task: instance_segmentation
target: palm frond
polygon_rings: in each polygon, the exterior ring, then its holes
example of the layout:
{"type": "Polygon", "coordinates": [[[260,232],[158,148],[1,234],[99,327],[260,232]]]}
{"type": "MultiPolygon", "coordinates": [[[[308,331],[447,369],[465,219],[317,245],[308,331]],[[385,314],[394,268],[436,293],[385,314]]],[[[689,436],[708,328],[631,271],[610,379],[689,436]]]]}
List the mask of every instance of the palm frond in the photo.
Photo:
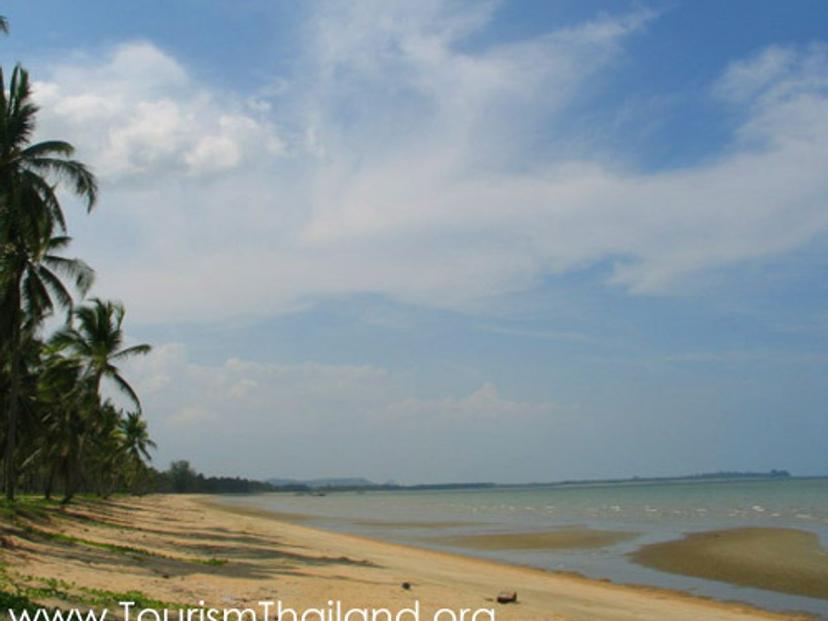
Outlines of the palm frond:
{"type": "Polygon", "coordinates": [[[39,274],[37,269],[27,269],[23,279],[21,290],[21,295],[24,309],[29,320],[36,322],[52,312],[53,304],[46,287],[39,274]]]}
{"type": "Polygon", "coordinates": [[[129,384],[116,372],[111,375],[112,379],[122,392],[124,392],[132,401],[138,409],[139,413],[141,410],[141,405],[137,395],[129,384]]]}
{"type": "Polygon", "coordinates": [[[114,354],[110,359],[114,361],[119,360],[125,360],[140,355],[145,355],[151,352],[151,346],[147,344],[142,344],[140,345],[132,346],[114,354]]]}
{"type": "Polygon", "coordinates": [[[43,213],[50,215],[61,231],[66,231],[66,224],[61,205],[57,197],[54,186],[50,184],[42,177],[31,170],[24,169],[20,172],[21,184],[32,193],[28,205],[30,211],[35,209],[43,213]]]}
{"type": "Polygon", "coordinates": [[[68,278],[73,279],[76,287],[83,296],[88,292],[94,282],[95,274],[94,270],[82,260],[75,258],[67,258],[54,255],[47,255],[43,257],[43,263],[51,269],[59,273],[68,278]]]}
{"type": "Polygon", "coordinates": [[[75,149],[69,142],[52,140],[53,141],[43,141],[29,146],[21,151],[21,157],[26,159],[44,157],[55,155],[59,155],[65,157],[71,157],[74,153],[75,149]]]}
{"type": "Polygon", "coordinates": [[[41,265],[37,270],[40,278],[44,284],[53,295],[60,306],[71,310],[73,303],[72,297],[59,278],[45,266],[41,265]]]}
{"type": "Polygon", "coordinates": [[[48,342],[57,350],[68,350],[80,355],[89,355],[91,352],[88,345],[78,331],[74,327],[68,326],[64,326],[53,334],[48,342]]]}
{"type": "Polygon", "coordinates": [[[47,245],[47,249],[50,251],[62,250],[66,248],[71,242],[73,238],[63,235],[65,236],[55,236],[51,237],[47,245]]]}
{"type": "Polygon", "coordinates": [[[6,126],[5,147],[17,149],[28,143],[34,131],[35,125],[35,116],[38,110],[37,106],[31,101],[31,89],[27,71],[18,64],[13,70],[9,86],[9,93],[5,108],[6,114],[6,126]]]}
{"type": "Polygon", "coordinates": [[[87,210],[91,210],[96,202],[98,189],[96,180],[93,174],[83,163],[73,160],[50,157],[34,157],[26,160],[27,165],[37,171],[52,174],[73,184],[74,193],[87,200],[87,210]]]}

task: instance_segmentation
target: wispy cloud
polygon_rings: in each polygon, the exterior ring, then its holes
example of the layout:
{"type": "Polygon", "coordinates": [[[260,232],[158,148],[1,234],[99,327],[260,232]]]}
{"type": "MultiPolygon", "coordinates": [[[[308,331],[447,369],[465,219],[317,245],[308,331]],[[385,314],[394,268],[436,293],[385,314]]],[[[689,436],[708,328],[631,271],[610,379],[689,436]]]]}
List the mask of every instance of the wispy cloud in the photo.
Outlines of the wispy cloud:
{"type": "MultiPolygon", "coordinates": [[[[200,467],[227,472],[227,464],[235,464],[239,471],[265,476],[279,472],[292,472],[303,476],[322,475],[346,471],[382,476],[401,476],[414,481],[419,476],[434,476],[428,462],[456,459],[459,468],[472,467],[491,439],[501,437],[514,442],[534,436],[539,426],[559,424],[568,414],[553,403],[516,401],[501,394],[493,383],[485,383],[467,394],[429,399],[413,395],[393,373],[381,368],[362,365],[331,365],[314,363],[274,364],[231,358],[219,364],[202,364],[192,361],[185,346],[171,343],[157,346],[150,356],[130,362],[125,372],[143,397],[146,415],[156,435],[165,438],[159,457],[161,463],[180,456],[196,458],[200,467]],[[414,464],[387,458],[392,443],[402,455],[419,455],[414,464]],[[449,455],[441,447],[449,438],[457,445],[449,455]]],[[[448,468],[446,476],[456,471],[448,468]]]]}
{"type": "Polygon", "coordinates": [[[310,19],[300,76],[278,76],[280,88],[232,95],[213,85],[199,84],[184,65],[149,42],[120,45],[103,59],[74,58],[39,76],[38,97],[43,104],[43,131],[73,140],[101,174],[107,190],[95,234],[81,225],[78,236],[101,273],[100,289],[126,300],[134,318],[146,322],[207,320],[281,312],[317,297],[369,292],[432,307],[470,309],[497,295],[532,288],[545,277],[608,262],[615,266],[608,281],[636,293],[668,293],[686,278],[740,262],[771,259],[827,232],[828,107],[825,48],[772,48],[725,68],[710,93],[742,119],[728,148],[696,165],[660,173],[609,166],[600,148],[577,156],[538,145],[538,136],[563,135],[588,84],[600,82],[623,56],[626,41],[654,23],[649,12],[601,17],[577,26],[509,43],[468,44],[497,18],[492,4],[421,3],[326,4],[310,19]],[[120,234],[125,244],[105,241],[120,234]]]}

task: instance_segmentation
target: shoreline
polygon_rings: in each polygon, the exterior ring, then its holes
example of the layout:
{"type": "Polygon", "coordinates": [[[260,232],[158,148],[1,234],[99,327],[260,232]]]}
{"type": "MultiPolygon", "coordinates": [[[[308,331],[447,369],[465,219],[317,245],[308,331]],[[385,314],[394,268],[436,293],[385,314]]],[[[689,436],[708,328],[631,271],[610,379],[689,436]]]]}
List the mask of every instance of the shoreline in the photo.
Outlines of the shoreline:
{"type": "Polygon", "coordinates": [[[278,599],[297,610],[325,606],[328,600],[339,600],[344,607],[384,607],[397,611],[419,600],[424,621],[441,608],[493,608],[501,621],[728,621],[813,619],[809,614],[768,612],[741,602],[724,602],[658,587],[623,585],[562,572],[555,572],[318,529],[294,522],[284,522],[266,510],[229,507],[213,496],[158,496],[123,498],[102,504],[89,502],[54,512],[60,518],[38,532],[5,529],[3,556],[6,578],[34,593],[60,593],[77,601],[90,600],[138,591],[153,601],[193,606],[203,598],[209,605],[234,606],[278,599]],[[517,591],[517,604],[499,605],[493,601],[501,591],[517,591]]]}
{"type": "MultiPolygon", "coordinates": [[[[813,531],[783,527],[736,526],[695,531],[677,531],[672,538],[653,543],[642,542],[620,556],[632,566],[655,571],[666,578],[671,575],[700,580],[737,590],[746,587],[770,595],[806,599],[801,605],[806,612],[828,619],[828,614],[806,602],[828,601],[828,551],[813,531]]],[[[647,533],[621,529],[612,530],[576,525],[566,525],[543,530],[448,534],[397,539],[385,537],[381,528],[414,527],[424,530],[441,526],[440,522],[404,522],[342,518],[290,512],[217,499],[215,507],[221,510],[249,512],[293,523],[302,523],[311,528],[431,551],[439,551],[517,566],[526,566],[554,572],[571,573],[595,580],[608,580],[618,584],[659,588],[706,597],[716,601],[736,601],[762,609],[769,604],[755,597],[746,600],[721,590],[694,592],[692,582],[686,586],[646,580],[626,579],[594,571],[586,575],[577,569],[551,569],[543,564],[525,563],[519,559],[481,554],[501,551],[532,552],[561,551],[585,552],[627,542],[647,533]],[[374,526],[377,530],[365,533],[331,526],[336,523],[374,526]]],[[[453,526],[472,522],[445,522],[453,526]]],[[[796,611],[797,601],[787,603],[796,611]]]]}
{"type": "Polygon", "coordinates": [[[657,599],[669,598],[704,606],[720,607],[725,610],[759,615],[755,618],[817,619],[811,612],[794,610],[783,612],[768,610],[739,600],[719,599],[678,589],[638,583],[619,583],[606,578],[592,578],[575,571],[546,569],[538,567],[455,552],[378,539],[365,535],[332,530],[304,524],[316,517],[311,515],[273,511],[256,507],[225,503],[218,497],[203,496],[198,500],[211,509],[235,514],[280,521],[285,518],[287,524],[307,530],[367,544],[399,549],[410,554],[422,553],[459,561],[476,563],[483,567],[490,567],[493,572],[513,571],[571,581],[607,590],[617,589],[621,592],[633,591],[640,594],[651,595],[657,599]]]}

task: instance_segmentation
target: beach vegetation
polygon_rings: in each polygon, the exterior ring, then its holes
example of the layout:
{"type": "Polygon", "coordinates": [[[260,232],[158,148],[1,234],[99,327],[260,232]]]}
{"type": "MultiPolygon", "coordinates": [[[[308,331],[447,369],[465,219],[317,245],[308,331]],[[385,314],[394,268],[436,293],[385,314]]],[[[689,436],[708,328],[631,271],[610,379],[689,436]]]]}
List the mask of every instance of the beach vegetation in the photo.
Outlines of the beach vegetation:
{"type": "MultiPolygon", "coordinates": [[[[150,352],[147,344],[126,345],[123,323],[126,312],[122,303],[96,298],[83,302],[94,281],[94,270],[81,259],[65,256],[72,242],[61,200],[67,193],[81,199],[88,213],[97,204],[98,188],[94,173],[74,156],[75,148],[65,140],[35,140],[38,108],[33,99],[29,73],[18,63],[7,80],[0,67],[0,396],[3,487],[6,501],[14,501],[19,490],[40,491],[49,499],[59,486],[67,503],[79,491],[92,491],[103,497],[141,485],[148,476],[149,450],[155,446],[148,433],[138,396],[118,368],[124,360],[150,352]],[[106,381],[123,394],[129,410],[117,406],[101,392],[106,381]]],[[[8,32],[8,23],[0,17],[0,31],[8,32]]]]}

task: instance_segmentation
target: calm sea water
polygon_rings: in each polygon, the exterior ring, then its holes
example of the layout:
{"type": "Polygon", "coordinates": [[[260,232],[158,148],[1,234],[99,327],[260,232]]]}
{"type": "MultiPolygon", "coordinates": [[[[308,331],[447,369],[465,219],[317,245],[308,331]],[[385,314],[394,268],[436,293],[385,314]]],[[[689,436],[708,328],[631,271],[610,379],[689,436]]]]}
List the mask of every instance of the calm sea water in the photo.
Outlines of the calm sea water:
{"type": "Polygon", "coordinates": [[[672,539],[689,532],[749,526],[798,528],[816,533],[828,549],[828,478],[725,482],[702,482],[479,490],[370,492],[345,492],[316,496],[279,493],[227,498],[227,502],[310,516],[309,525],[426,547],[435,548],[554,570],[577,571],[591,577],[680,589],[721,599],[743,600],[769,609],[810,611],[828,620],[828,602],[663,573],[628,562],[627,554],[644,544],[672,539]],[[428,540],[445,535],[542,531],[566,526],[578,526],[640,533],[635,539],[597,550],[479,551],[435,545],[428,540]]]}

